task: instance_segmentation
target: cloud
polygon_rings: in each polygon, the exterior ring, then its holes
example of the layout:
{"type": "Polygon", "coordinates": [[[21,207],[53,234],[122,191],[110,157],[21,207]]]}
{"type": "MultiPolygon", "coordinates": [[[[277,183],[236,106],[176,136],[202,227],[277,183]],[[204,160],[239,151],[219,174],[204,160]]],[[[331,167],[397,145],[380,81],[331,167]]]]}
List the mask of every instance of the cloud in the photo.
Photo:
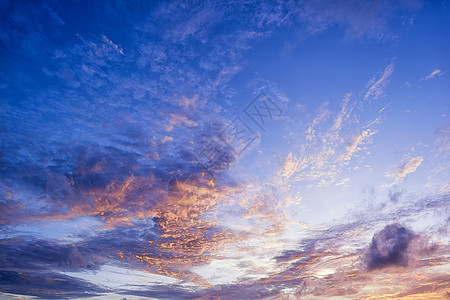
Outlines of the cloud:
{"type": "Polygon", "coordinates": [[[364,140],[373,135],[377,132],[376,131],[368,129],[364,130],[361,134],[354,137],[352,142],[346,147],[346,153],[344,153],[342,157],[346,160],[349,160],[358,149],[358,147],[364,140]]]}
{"type": "Polygon", "coordinates": [[[299,165],[299,161],[294,158],[293,159],[292,153],[288,153],[290,154],[287,156],[283,165],[282,173],[281,176],[289,178],[291,176],[297,171],[299,165]]]}
{"type": "Polygon", "coordinates": [[[54,272],[39,273],[16,271],[0,270],[0,292],[22,295],[28,295],[43,299],[80,298],[97,296],[106,292],[108,292],[108,290],[80,279],[61,274],[53,273],[54,272]]]}
{"type": "Polygon", "coordinates": [[[368,122],[360,128],[356,128],[359,132],[355,132],[355,127],[348,131],[349,126],[354,124],[356,116],[354,111],[359,101],[352,100],[352,96],[349,92],[345,96],[338,112],[333,114],[329,109],[327,109],[328,103],[323,104],[318,110],[316,115],[307,127],[304,133],[306,141],[305,142],[296,158],[293,156],[286,160],[290,168],[289,175],[294,180],[301,181],[305,180],[318,181],[321,186],[328,185],[336,181],[344,169],[359,150],[365,150],[364,145],[370,142],[369,138],[378,132],[373,128],[379,121],[378,117],[374,120],[368,122]],[[334,119],[329,117],[334,115],[334,119]],[[290,161],[297,162],[294,164],[290,161]]]}
{"type": "MultiPolygon", "coordinates": [[[[350,126],[360,122],[354,111],[357,103],[351,94],[345,95],[338,112],[332,113],[330,106],[323,106],[307,127],[305,147],[297,153],[287,155],[282,168],[271,184],[247,186],[235,181],[227,174],[228,166],[236,160],[232,152],[217,138],[227,121],[220,116],[230,113],[229,101],[236,92],[228,84],[242,69],[244,54],[256,44],[272,35],[274,26],[305,26],[311,34],[337,24],[356,36],[373,36],[374,32],[387,25],[389,19],[379,15],[380,11],[395,12],[400,5],[379,1],[370,5],[354,1],[305,1],[298,5],[288,2],[251,4],[234,2],[228,4],[167,2],[142,9],[117,0],[106,12],[93,3],[102,35],[71,32],[71,21],[61,19],[50,4],[7,4],[9,9],[0,38],[10,56],[1,62],[3,67],[15,70],[5,81],[6,99],[0,104],[6,120],[0,124],[0,177],[0,224],[2,232],[15,238],[0,240],[1,291],[31,295],[49,299],[53,295],[70,298],[88,296],[109,291],[60,273],[71,271],[82,277],[85,272],[94,272],[106,264],[143,269],[148,272],[196,283],[199,287],[170,285],[145,287],[140,291],[114,290],[117,294],[172,298],[205,297],[279,297],[297,287],[297,293],[352,294],[370,280],[353,267],[344,267],[358,261],[361,253],[350,246],[362,244],[370,226],[364,221],[347,220],[343,225],[327,229],[289,220],[294,210],[286,209],[286,203],[299,203],[289,199],[302,199],[286,192],[292,181],[317,180],[320,184],[345,183],[347,179],[336,181],[351,159],[362,153],[369,137],[375,133],[373,121],[349,131],[350,126]],[[69,219],[76,225],[66,233],[68,240],[30,239],[24,232],[24,226],[46,229],[51,220],[59,225],[69,219]],[[217,275],[201,274],[200,267],[209,267],[214,262],[238,273],[236,282],[210,287],[209,279],[217,275]],[[202,151],[209,146],[222,150],[228,159],[205,168],[209,159],[202,151]],[[300,243],[282,255],[278,256],[292,242],[293,236],[282,236],[295,223],[302,229],[293,235],[300,243]],[[75,228],[84,220],[96,221],[84,231],[75,228]],[[115,29],[111,22],[121,24],[115,35],[104,31],[115,29]],[[127,44],[117,39],[126,33],[127,44]],[[321,234],[309,235],[314,230],[321,234]]],[[[368,100],[380,97],[392,73],[392,67],[388,66],[366,94],[368,100]]],[[[283,103],[289,99],[269,81],[267,86],[283,103]]],[[[434,207],[430,199],[420,208],[434,207]]],[[[378,221],[386,217],[377,215],[378,221]]]]}
{"type": "Polygon", "coordinates": [[[403,193],[403,191],[394,190],[390,190],[389,193],[389,200],[393,203],[397,203],[402,195],[403,193]]]}
{"type": "Polygon", "coordinates": [[[19,238],[13,239],[5,239],[1,240],[0,249],[0,269],[17,270],[31,270],[38,271],[47,270],[47,271],[56,269],[70,271],[83,269],[88,270],[93,270],[97,269],[100,261],[96,257],[96,253],[83,246],[79,248],[75,245],[65,244],[59,244],[51,241],[43,240],[36,240],[34,239],[29,241],[19,238]]]}
{"type": "Polygon", "coordinates": [[[160,234],[161,239],[155,242],[156,249],[165,254],[164,256],[152,255],[148,253],[135,253],[134,257],[140,261],[146,263],[149,269],[160,274],[184,280],[188,279],[202,285],[209,285],[204,279],[188,270],[192,266],[206,263],[214,257],[217,250],[235,239],[230,230],[215,228],[215,221],[204,216],[213,210],[224,199],[237,190],[230,187],[222,186],[220,190],[215,185],[214,180],[203,173],[199,176],[191,176],[186,180],[172,180],[167,196],[151,208],[147,213],[154,219],[160,234]]]}
{"type": "Polygon", "coordinates": [[[172,142],[173,141],[173,137],[167,136],[166,136],[160,141],[163,143],[168,142],[172,142]]]}
{"type": "Polygon", "coordinates": [[[408,258],[407,254],[408,246],[414,236],[413,232],[398,224],[392,224],[386,226],[384,229],[375,234],[365,256],[365,259],[369,270],[391,266],[407,266],[408,262],[408,258]]]}
{"type": "MultiPolygon", "coordinates": [[[[429,292],[434,287],[440,296],[445,289],[441,279],[445,272],[445,268],[441,268],[445,254],[448,248],[447,243],[434,244],[429,241],[426,234],[417,234],[397,223],[385,226],[390,220],[390,216],[395,215],[399,221],[406,222],[411,221],[411,216],[418,217],[422,214],[427,217],[431,212],[436,218],[436,224],[440,224],[448,216],[444,215],[439,217],[436,208],[445,205],[447,195],[432,199],[427,197],[418,199],[413,203],[402,203],[399,207],[375,211],[368,206],[359,214],[351,214],[327,228],[314,232],[302,237],[296,249],[288,250],[275,258],[280,264],[285,266],[284,270],[260,281],[261,285],[282,294],[283,288],[293,288],[288,292],[300,298],[311,296],[323,298],[335,296],[357,298],[367,297],[369,292],[376,299],[389,297],[390,291],[385,287],[394,285],[401,288],[395,291],[410,295],[422,295],[423,290],[416,290],[415,272],[419,270],[423,277],[421,281],[429,292]],[[384,268],[390,266],[402,266],[402,268],[390,268],[388,277],[384,268]],[[375,233],[374,228],[383,228],[375,233]]],[[[445,229],[439,236],[443,237],[446,233],[445,229]]],[[[432,235],[438,234],[435,228],[432,235]]]]}
{"type": "Polygon", "coordinates": [[[103,41],[112,46],[115,50],[119,52],[120,54],[125,55],[122,48],[121,48],[117,45],[113,43],[113,42],[104,35],[103,34],[102,39],[103,41]]]}
{"type": "Polygon", "coordinates": [[[372,80],[372,83],[371,83],[369,88],[364,97],[364,101],[369,100],[369,99],[376,100],[381,96],[382,96],[387,85],[394,70],[394,60],[386,67],[381,76],[378,80],[372,80]]]}
{"type": "Polygon", "coordinates": [[[389,178],[393,178],[395,180],[390,184],[393,185],[401,181],[409,174],[415,172],[418,167],[420,166],[424,159],[423,158],[419,156],[419,157],[412,158],[404,164],[390,173],[389,172],[386,176],[389,178]]]}
{"type": "Polygon", "coordinates": [[[169,132],[173,130],[174,128],[174,126],[182,126],[184,125],[189,127],[198,126],[198,124],[197,123],[193,121],[188,119],[188,117],[184,115],[170,114],[169,125],[166,126],[166,131],[169,132]]]}
{"type": "Polygon", "coordinates": [[[339,0],[335,1],[313,0],[302,1],[302,6],[297,8],[299,21],[304,24],[309,31],[313,33],[323,31],[336,24],[345,29],[347,37],[365,37],[381,39],[394,33],[391,26],[393,22],[398,22],[397,17],[399,12],[408,14],[419,9],[422,5],[422,1],[389,1],[385,0],[381,1],[365,1],[365,2],[350,0],[352,1],[339,0]]]}
{"type": "Polygon", "coordinates": [[[447,173],[450,168],[450,127],[448,124],[444,126],[439,128],[435,132],[435,140],[433,144],[433,148],[432,152],[433,154],[431,164],[432,168],[428,177],[426,187],[434,186],[444,191],[450,191],[450,185],[447,179],[447,173]]]}
{"type": "Polygon", "coordinates": [[[437,76],[441,76],[443,73],[440,69],[436,69],[434,70],[428,75],[422,78],[421,80],[428,80],[433,78],[437,76]]]}

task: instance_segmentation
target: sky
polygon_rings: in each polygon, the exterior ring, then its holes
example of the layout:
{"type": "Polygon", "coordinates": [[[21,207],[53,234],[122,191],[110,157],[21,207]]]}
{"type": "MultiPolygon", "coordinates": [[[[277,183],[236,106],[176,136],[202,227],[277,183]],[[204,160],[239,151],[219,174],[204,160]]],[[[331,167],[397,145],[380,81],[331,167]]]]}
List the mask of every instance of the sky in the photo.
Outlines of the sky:
{"type": "Polygon", "coordinates": [[[0,11],[0,299],[448,299],[450,295],[450,186],[449,182],[450,152],[450,1],[393,0],[195,1],[15,1],[1,0],[0,11]]]}

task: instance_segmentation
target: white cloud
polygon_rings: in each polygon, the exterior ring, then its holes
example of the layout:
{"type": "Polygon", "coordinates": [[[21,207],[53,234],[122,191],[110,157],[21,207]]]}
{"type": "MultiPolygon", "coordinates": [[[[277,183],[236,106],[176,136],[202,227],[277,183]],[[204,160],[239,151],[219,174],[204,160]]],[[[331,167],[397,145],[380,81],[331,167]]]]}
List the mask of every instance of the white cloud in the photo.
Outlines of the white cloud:
{"type": "Polygon", "coordinates": [[[433,70],[430,74],[420,80],[428,80],[434,78],[434,77],[442,75],[443,73],[440,69],[437,69],[433,70]]]}
{"type": "Polygon", "coordinates": [[[290,177],[296,172],[299,166],[299,161],[293,157],[292,153],[289,153],[289,154],[285,160],[282,171],[281,176],[289,178],[290,177]]]}
{"type": "Polygon", "coordinates": [[[352,156],[359,148],[358,146],[366,139],[376,133],[376,131],[368,129],[364,131],[359,135],[354,137],[354,138],[351,144],[346,147],[346,153],[342,157],[346,160],[350,160],[352,156]]]}
{"type": "Polygon", "coordinates": [[[102,40],[111,46],[118,52],[123,55],[125,55],[122,48],[121,48],[109,39],[104,35],[102,36],[102,40]]]}
{"type": "Polygon", "coordinates": [[[372,98],[373,100],[377,100],[383,93],[385,88],[389,82],[391,76],[394,70],[394,62],[391,62],[385,69],[381,77],[374,83],[372,83],[364,97],[364,101],[369,100],[367,99],[372,98]]]}

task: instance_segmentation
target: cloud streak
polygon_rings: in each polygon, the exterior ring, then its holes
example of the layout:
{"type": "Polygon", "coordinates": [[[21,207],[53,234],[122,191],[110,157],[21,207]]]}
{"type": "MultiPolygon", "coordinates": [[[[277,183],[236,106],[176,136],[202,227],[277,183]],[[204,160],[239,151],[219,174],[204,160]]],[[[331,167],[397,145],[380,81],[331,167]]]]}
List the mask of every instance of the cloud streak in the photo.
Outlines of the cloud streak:
{"type": "Polygon", "coordinates": [[[422,163],[424,159],[419,156],[417,157],[412,158],[402,165],[386,175],[388,178],[392,178],[394,181],[390,184],[392,185],[396,184],[404,180],[408,174],[413,173],[417,170],[417,169],[422,163]]]}
{"type": "Polygon", "coordinates": [[[439,69],[436,69],[431,72],[431,73],[421,79],[423,80],[427,80],[437,77],[435,76],[440,76],[444,73],[439,69]]]}
{"type": "Polygon", "coordinates": [[[394,70],[394,62],[391,62],[385,69],[382,74],[378,80],[374,79],[372,81],[369,88],[364,97],[364,101],[371,100],[376,100],[382,96],[384,91],[384,90],[389,82],[391,76],[394,70]]]}

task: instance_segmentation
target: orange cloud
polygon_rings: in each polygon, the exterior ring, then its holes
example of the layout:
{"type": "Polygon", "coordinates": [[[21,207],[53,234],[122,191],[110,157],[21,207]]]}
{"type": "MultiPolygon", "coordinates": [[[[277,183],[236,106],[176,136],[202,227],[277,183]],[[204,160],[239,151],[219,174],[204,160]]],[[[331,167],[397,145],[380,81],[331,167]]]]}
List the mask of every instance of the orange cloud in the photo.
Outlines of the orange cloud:
{"type": "Polygon", "coordinates": [[[423,161],[423,158],[419,156],[419,157],[412,158],[407,162],[403,165],[391,172],[386,175],[386,177],[392,178],[395,180],[389,185],[393,185],[403,180],[407,175],[416,171],[423,161]]]}
{"type": "Polygon", "coordinates": [[[173,130],[174,128],[174,126],[180,126],[184,125],[189,127],[193,127],[198,125],[197,123],[193,121],[188,119],[188,117],[184,115],[174,114],[170,114],[170,116],[169,125],[166,125],[166,132],[169,132],[173,130]]]}
{"type": "Polygon", "coordinates": [[[151,255],[147,253],[138,254],[134,256],[141,261],[147,263],[149,271],[180,279],[189,279],[201,285],[208,285],[206,281],[197,275],[190,273],[189,268],[195,265],[206,263],[215,257],[215,253],[221,248],[236,238],[230,230],[219,230],[212,232],[212,228],[217,225],[216,221],[204,217],[206,213],[213,212],[214,208],[223,200],[236,191],[234,188],[219,188],[212,184],[212,179],[205,176],[195,176],[186,181],[176,181],[171,183],[166,197],[148,210],[147,215],[158,218],[157,225],[162,231],[161,235],[162,241],[156,242],[151,241],[160,251],[161,255],[151,255]]]}

